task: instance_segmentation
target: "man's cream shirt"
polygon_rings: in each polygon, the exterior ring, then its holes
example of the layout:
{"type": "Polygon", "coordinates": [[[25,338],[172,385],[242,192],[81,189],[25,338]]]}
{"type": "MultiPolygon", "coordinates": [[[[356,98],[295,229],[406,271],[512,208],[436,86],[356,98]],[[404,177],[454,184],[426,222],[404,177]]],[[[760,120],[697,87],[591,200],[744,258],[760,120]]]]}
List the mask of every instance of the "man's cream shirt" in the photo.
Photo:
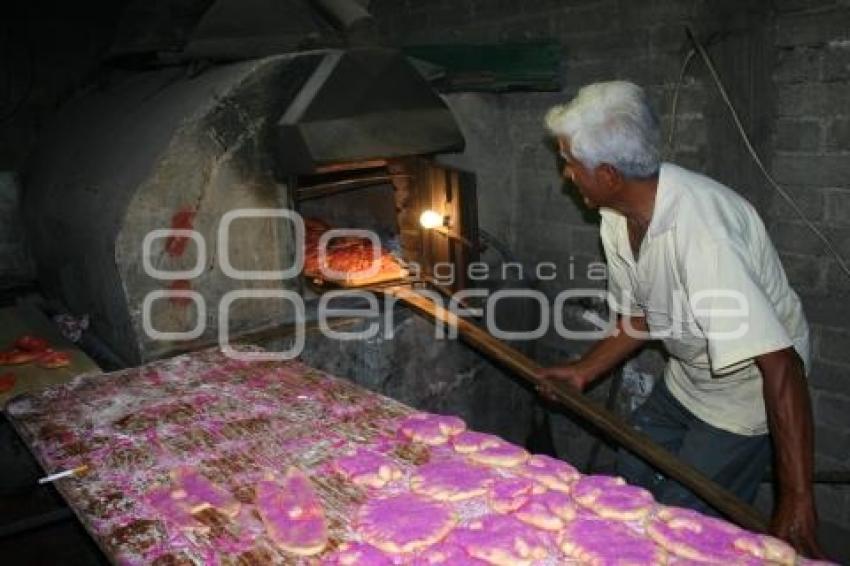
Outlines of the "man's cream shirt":
{"type": "Polygon", "coordinates": [[[754,207],[733,191],[709,178],[665,162],[661,167],[652,218],[635,262],[630,246],[625,217],[610,209],[601,209],[601,236],[609,267],[609,302],[614,310],[624,315],[645,316],[652,336],[661,340],[670,355],[664,378],[671,393],[695,415],[712,426],[742,435],[760,435],[768,432],[763,396],[761,374],[753,358],[793,345],[809,368],[809,331],[799,298],[789,285],[778,256],[754,207]]]}

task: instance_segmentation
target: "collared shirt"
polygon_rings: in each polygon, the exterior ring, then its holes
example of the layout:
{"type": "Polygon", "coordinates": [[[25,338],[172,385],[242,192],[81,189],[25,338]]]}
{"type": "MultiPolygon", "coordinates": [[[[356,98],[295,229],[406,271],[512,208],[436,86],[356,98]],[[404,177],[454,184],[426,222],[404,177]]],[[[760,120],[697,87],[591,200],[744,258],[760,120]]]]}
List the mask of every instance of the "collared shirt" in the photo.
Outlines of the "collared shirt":
{"type": "Polygon", "coordinates": [[[799,297],[789,285],[778,256],[754,207],[734,191],[711,179],[666,162],[660,170],[652,218],[636,259],[631,250],[625,217],[610,209],[601,209],[601,236],[609,268],[609,303],[614,310],[624,315],[645,316],[652,337],[661,340],[670,356],[664,377],[670,391],[685,407],[708,424],[741,435],[755,435],[768,433],[760,372],[753,358],[794,345],[807,367],[809,363],[809,332],[799,297]]]}

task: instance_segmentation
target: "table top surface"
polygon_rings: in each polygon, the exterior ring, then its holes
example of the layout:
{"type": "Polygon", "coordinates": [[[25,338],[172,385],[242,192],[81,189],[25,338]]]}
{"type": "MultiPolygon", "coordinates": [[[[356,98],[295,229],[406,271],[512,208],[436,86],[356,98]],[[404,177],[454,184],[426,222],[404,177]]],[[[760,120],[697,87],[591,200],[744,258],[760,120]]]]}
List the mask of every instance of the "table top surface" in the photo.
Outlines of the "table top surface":
{"type": "MultiPolygon", "coordinates": [[[[215,348],[108,374],[87,375],[65,385],[11,400],[6,409],[10,421],[49,474],[87,464],[91,471],[82,477],[58,480],[56,486],[110,560],[116,563],[185,563],[281,563],[293,563],[294,557],[276,549],[248,504],[235,520],[210,513],[197,519],[214,525],[206,533],[179,530],[146,503],[146,494],[171,482],[169,472],[179,466],[192,466],[245,503],[253,501],[253,485],[269,473],[282,473],[291,466],[307,471],[319,471],[337,455],[359,445],[394,436],[395,420],[414,411],[405,405],[296,362],[250,362],[228,359],[215,348]]],[[[328,517],[331,546],[345,538],[353,506],[363,499],[362,490],[329,473],[310,475],[328,517]]]]}
{"type": "MultiPolygon", "coordinates": [[[[415,412],[411,407],[295,361],[236,360],[213,348],[113,373],[83,375],[69,383],[13,399],[6,407],[10,422],[49,474],[88,465],[86,475],[58,480],[55,485],[107,556],[115,564],[340,564],[324,561],[345,543],[365,540],[357,519],[364,506],[388,496],[411,493],[413,476],[427,463],[471,464],[470,456],[455,450],[452,443],[434,445],[412,441],[400,433],[400,423],[415,412]],[[305,474],[322,508],[327,527],[328,541],[318,556],[302,557],[284,550],[266,528],[254,488],[261,482],[284,475],[294,468],[305,474]],[[231,502],[229,514],[214,505],[194,510],[188,518],[163,511],[162,501],[177,497],[175,469],[201,475],[231,502]],[[389,459],[401,474],[381,488],[359,486],[340,474],[335,462],[362,447],[389,459]]],[[[484,521],[519,521],[493,508],[487,494],[456,501],[440,501],[457,521],[451,536],[469,535],[484,521]]],[[[546,552],[534,565],[580,563],[567,557],[561,543],[568,525],[556,533],[517,523],[522,529],[535,531],[535,540],[546,552]]],[[[614,521],[627,535],[612,552],[630,553],[629,544],[653,548],[644,521],[614,521]]],[[[525,478],[516,468],[477,463],[493,482],[525,478]]],[[[593,520],[607,529],[597,513],[576,503],[577,518],[593,520]]],[[[718,520],[740,536],[759,537],[718,520]]],[[[262,355],[260,348],[245,347],[242,354],[262,355]]],[[[417,556],[398,557],[393,563],[408,563],[417,556]]],[[[497,539],[506,533],[493,531],[497,539]]]]}
{"type": "Polygon", "coordinates": [[[54,350],[65,352],[71,354],[71,365],[62,368],[50,369],[41,368],[34,364],[0,366],[0,374],[13,373],[16,378],[15,384],[11,390],[0,394],[0,408],[12,397],[23,393],[38,391],[45,388],[68,382],[78,374],[101,371],[95,362],[62,335],[58,328],[32,305],[0,308],[0,349],[5,350],[10,349],[17,338],[25,334],[34,335],[48,340],[54,350]]]}

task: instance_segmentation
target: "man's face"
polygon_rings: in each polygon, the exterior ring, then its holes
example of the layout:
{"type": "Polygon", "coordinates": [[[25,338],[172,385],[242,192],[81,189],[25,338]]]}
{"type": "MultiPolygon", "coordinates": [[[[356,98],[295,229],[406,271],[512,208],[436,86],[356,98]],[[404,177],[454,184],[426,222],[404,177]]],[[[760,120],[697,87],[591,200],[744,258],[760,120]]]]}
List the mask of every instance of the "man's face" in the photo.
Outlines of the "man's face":
{"type": "Polygon", "coordinates": [[[562,173],[564,177],[568,179],[574,184],[582,198],[585,205],[592,209],[595,209],[604,205],[608,191],[603,190],[595,171],[587,168],[573,156],[570,150],[569,144],[565,138],[558,137],[558,141],[560,157],[564,160],[562,173]]]}

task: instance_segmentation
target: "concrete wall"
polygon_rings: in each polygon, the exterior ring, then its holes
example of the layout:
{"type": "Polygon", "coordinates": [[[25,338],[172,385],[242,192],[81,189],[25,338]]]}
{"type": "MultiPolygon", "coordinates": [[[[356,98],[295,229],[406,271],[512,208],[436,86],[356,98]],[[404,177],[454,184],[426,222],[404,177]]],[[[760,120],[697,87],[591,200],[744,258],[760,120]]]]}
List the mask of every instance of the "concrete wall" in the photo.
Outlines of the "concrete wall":
{"type": "Polygon", "coordinates": [[[110,24],[121,4],[120,0],[96,6],[86,3],[69,6],[38,6],[39,2],[6,6],[0,26],[0,119],[0,169],[3,173],[0,184],[0,290],[15,288],[33,283],[34,273],[23,239],[25,226],[21,218],[19,202],[26,183],[22,176],[27,160],[38,142],[46,120],[63,100],[87,83],[98,64],[98,55],[107,44],[113,30],[110,24]]]}
{"type": "MultiPolygon", "coordinates": [[[[552,148],[546,144],[541,119],[550,105],[568,100],[581,85],[597,80],[630,79],[648,88],[668,135],[674,86],[688,46],[683,26],[688,23],[707,47],[756,147],[780,183],[789,187],[809,215],[850,261],[850,159],[850,7],[839,1],[793,0],[766,2],[678,0],[635,2],[624,0],[406,0],[374,0],[370,5],[388,42],[396,44],[477,43],[553,38],[563,44],[562,91],[557,93],[451,94],[446,97],[462,124],[469,144],[465,153],[455,159],[478,173],[482,228],[502,235],[519,258],[528,263],[553,260],[559,267],[559,278],[543,287],[550,293],[577,286],[604,288],[605,281],[587,281],[586,265],[601,260],[596,217],[585,212],[560,181],[552,148]]],[[[680,95],[675,141],[667,159],[713,176],[733,187],[756,206],[767,223],[794,287],[800,292],[814,332],[814,369],[811,378],[817,428],[817,470],[848,470],[846,454],[850,448],[850,310],[846,300],[850,279],[772,191],[753,165],[701,60],[694,59],[685,75],[680,95]]],[[[823,538],[838,555],[850,560],[850,486],[817,486],[823,538]]],[[[564,417],[554,416],[554,434],[572,439],[568,457],[582,464],[589,444],[575,441],[588,433],[564,417]]],[[[536,346],[538,358],[545,364],[574,354],[586,346],[549,336],[536,346]]],[[[662,360],[657,353],[640,356],[637,371],[658,371],[662,360]]],[[[765,485],[759,505],[770,508],[769,488],[765,485]]]]}
{"type": "Polygon", "coordinates": [[[114,22],[124,2],[120,1],[99,4],[85,2],[74,5],[39,6],[40,2],[36,1],[27,6],[23,3],[7,6],[0,28],[3,49],[0,53],[0,77],[3,87],[0,97],[0,170],[21,171],[29,155],[37,144],[45,121],[60,104],[75,92],[88,86],[99,65],[99,56],[108,45],[114,31],[114,22]]]}
{"type": "Polygon", "coordinates": [[[20,205],[21,187],[17,175],[8,171],[0,171],[0,293],[31,283],[34,277],[34,271],[26,243],[20,211],[20,205]]]}

